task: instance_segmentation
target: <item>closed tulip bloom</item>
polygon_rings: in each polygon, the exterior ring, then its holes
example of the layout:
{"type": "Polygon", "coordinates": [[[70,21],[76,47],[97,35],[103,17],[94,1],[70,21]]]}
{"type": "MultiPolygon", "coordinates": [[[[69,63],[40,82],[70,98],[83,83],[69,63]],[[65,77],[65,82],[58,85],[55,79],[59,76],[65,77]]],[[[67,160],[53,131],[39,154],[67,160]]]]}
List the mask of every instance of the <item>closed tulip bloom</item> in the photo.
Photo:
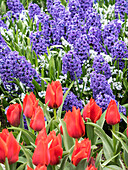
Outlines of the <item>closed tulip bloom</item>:
{"type": "Polygon", "coordinates": [[[50,154],[48,148],[48,144],[47,139],[42,138],[38,143],[36,147],[32,158],[33,164],[37,166],[40,165],[48,165],[50,162],[50,154]]]}
{"type": "Polygon", "coordinates": [[[4,141],[6,143],[7,138],[9,135],[8,129],[3,129],[1,133],[0,132],[0,136],[4,141]]]}
{"type": "Polygon", "coordinates": [[[36,98],[34,94],[33,93],[32,91],[29,96],[27,93],[23,101],[23,111],[26,117],[31,118],[35,110],[35,109],[38,105],[38,100],[36,100],[36,98]]]}
{"type": "Polygon", "coordinates": [[[40,141],[43,137],[45,141],[47,138],[46,128],[44,127],[39,133],[35,141],[35,145],[37,145],[39,141],[40,141]]]}
{"type": "Polygon", "coordinates": [[[102,109],[96,104],[95,100],[91,98],[88,104],[86,105],[85,106],[83,112],[83,117],[86,122],[88,120],[85,118],[90,118],[93,123],[96,123],[97,120],[99,120],[102,114],[102,109]]]}
{"type": "Polygon", "coordinates": [[[48,143],[50,143],[49,149],[50,155],[50,163],[51,165],[55,165],[59,163],[59,162],[62,157],[63,150],[62,145],[62,141],[61,136],[59,133],[56,137],[56,135],[55,131],[54,131],[50,132],[50,133],[48,137],[48,143]]]}
{"type": "Polygon", "coordinates": [[[45,123],[44,114],[42,109],[39,105],[35,110],[35,111],[32,117],[30,122],[30,126],[33,130],[38,131],[42,130],[45,126],[45,123]]]}
{"type": "Polygon", "coordinates": [[[89,161],[91,150],[91,141],[89,141],[88,137],[86,140],[86,138],[80,142],[78,142],[77,138],[75,144],[75,145],[72,156],[71,160],[74,165],[77,166],[80,161],[85,158],[87,158],[87,161],[89,161]]]}
{"type": "Polygon", "coordinates": [[[6,144],[4,140],[0,137],[0,163],[4,163],[5,161],[6,156],[7,158],[8,149],[6,144]]]}
{"type": "Polygon", "coordinates": [[[114,125],[120,122],[120,114],[117,107],[115,100],[111,100],[108,106],[105,117],[107,124],[114,125]]]}
{"type": "Polygon", "coordinates": [[[58,81],[54,81],[56,82],[52,81],[51,86],[49,83],[46,90],[45,101],[45,105],[48,101],[49,102],[48,105],[49,107],[53,108],[57,108],[62,104],[63,98],[63,93],[61,83],[58,81]]]}
{"type": "Polygon", "coordinates": [[[14,137],[12,133],[13,132],[11,132],[8,137],[6,142],[8,150],[7,159],[8,157],[9,164],[12,164],[18,161],[19,158],[18,158],[21,146],[20,148],[19,144],[14,137]]]}
{"type": "Polygon", "coordinates": [[[73,106],[72,113],[70,110],[67,112],[66,112],[64,120],[66,123],[67,130],[69,135],[70,136],[74,138],[79,138],[85,135],[85,126],[83,120],[81,116],[80,109],[78,108],[77,110],[76,107],[73,106]]]}
{"type": "Polygon", "coordinates": [[[22,109],[20,104],[16,103],[17,104],[11,104],[8,109],[7,112],[7,119],[11,125],[16,127],[20,125],[20,118],[22,109]]]}
{"type": "MultiPolygon", "coordinates": [[[[39,165],[34,169],[36,170],[47,170],[47,168],[44,164],[43,166],[39,165]]],[[[27,170],[34,170],[31,168],[30,168],[27,164],[27,170]]]]}
{"type": "Polygon", "coordinates": [[[97,168],[95,166],[91,165],[90,166],[86,166],[88,167],[84,170],[97,170],[97,168]]]}

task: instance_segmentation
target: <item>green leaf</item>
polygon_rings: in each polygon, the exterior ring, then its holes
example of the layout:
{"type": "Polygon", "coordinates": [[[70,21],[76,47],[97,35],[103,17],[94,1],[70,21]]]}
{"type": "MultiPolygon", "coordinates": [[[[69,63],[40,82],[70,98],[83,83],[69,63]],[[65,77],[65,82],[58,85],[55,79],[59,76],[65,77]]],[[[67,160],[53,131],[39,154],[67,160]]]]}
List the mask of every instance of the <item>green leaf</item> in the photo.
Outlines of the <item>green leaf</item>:
{"type": "Polygon", "coordinates": [[[18,170],[25,170],[25,168],[27,164],[28,163],[23,163],[25,164],[21,164],[17,169],[18,170]]]}
{"type": "Polygon", "coordinates": [[[18,143],[19,143],[21,136],[22,132],[21,130],[18,134],[16,139],[18,143]]]}
{"type": "Polygon", "coordinates": [[[88,122],[90,123],[85,123],[91,125],[95,127],[94,131],[101,139],[103,143],[103,146],[104,154],[106,158],[107,159],[111,158],[113,155],[113,150],[112,141],[110,137],[109,137],[99,125],[92,123],[88,122]]]}
{"type": "Polygon", "coordinates": [[[32,81],[32,82],[35,87],[37,91],[41,91],[42,89],[42,88],[37,82],[34,78],[32,81]]]}
{"type": "Polygon", "coordinates": [[[52,57],[51,56],[49,63],[49,76],[51,80],[55,80],[56,71],[54,58],[52,57]]]}
{"type": "MultiPolygon", "coordinates": [[[[67,162],[64,170],[76,170],[76,167],[71,163],[67,162]]],[[[83,170],[83,169],[82,168],[82,170],[83,170]]]]}
{"type": "Polygon", "coordinates": [[[69,154],[65,156],[64,156],[62,160],[61,165],[59,169],[60,170],[64,170],[65,166],[66,163],[68,158],[69,154]]]}
{"type": "Polygon", "coordinates": [[[74,82],[72,82],[69,87],[67,91],[66,92],[63,97],[63,101],[61,105],[58,110],[57,115],[60,119],[61,117],[62,109],[64,102],[64,101],[68,94],[73,85],[74,82]]]}
{"type": "Polygon", "coordinates": [[[121,153],[119,151],[119,153],[108,159],[102,164],[100,165],[103,167],[104,167],[109,163],[121,153]]]}
{"type": "Polygon", "coordinates": [[[124,157],[124,161],[126,166],[128,167],[128,153],[124,150],[123,149],[124,157]]]}
{"type": "Polygon", "coordinates": [[[6,3],[5,5],[4,1],[2,1],[1,6],[1,11],[2,13],[6,13],[6,3]]]}
{"type": "Polygon", "coordinates": [[[87,166],[87,159],[82,159],[78,164],[76,167],[76,170],[83,170],[81,169],[85,170],[85,169],[87,166]]]}
{"type": "Polygon", "coordinates": [[[25,164],[23,163],[27,163],[27,161],[25,157],[23,157],[19,156],[19,158],[17,162],[25,164]]]}
{"type": "Polygon", "coordinates": [[[121,170],[123,169],[118,166],[114,165],[110,165],[108,166],[103,168],[103,170],[121,170]]]}
{"type": "Polygon", "coordinates": [[[97,167],[100,165],[102,157],[103,149],[101,149],[101,150],[98,154],[96,158],[95,165],[97,167]]]}
{"type": "Polygon", "coordinates": [[[6,156],[5,161],[5,166],[6,170],[10,170],[8,159],[6,156]]]}
{"type": "Polygon", "coordinates": [[[0,170],[4,170],[3,169],[0,163],[0,170]]]}
{"type": "Polygon", "coordinates": [[[62,120],[60,118],[60,122],[62,126],[63,132],[63,136],[64,144],[66,151],[69,151],[74,145],[74,139],[68,135],[67,128],[66,127],[66,123],[62,120]]]}
{"type": "MultiPolygon", "coordinates": [[[[126,125],[127,123],[127,117],[122,114],[124,113],[120,113],[121,118],[125,121],[126,125]]],[[[124,105],[123,104],[123,106],[124,106],[124,105]]]]}

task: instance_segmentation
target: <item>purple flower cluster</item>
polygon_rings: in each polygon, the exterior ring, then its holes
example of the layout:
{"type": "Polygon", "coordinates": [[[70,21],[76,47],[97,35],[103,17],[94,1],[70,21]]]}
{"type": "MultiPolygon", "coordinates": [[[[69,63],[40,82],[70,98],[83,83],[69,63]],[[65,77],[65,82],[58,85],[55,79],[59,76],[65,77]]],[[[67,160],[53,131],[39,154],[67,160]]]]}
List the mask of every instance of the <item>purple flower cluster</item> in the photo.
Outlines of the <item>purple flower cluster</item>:
{"type": "Polygon", "coordinates": [[[111,76],[111,72],[109,64],[106,62],[105,61],[103,57],[101,56],[103,55],[99,55],[95,57],[93,61],[93,64],[92,69],[93,67],[96,73],[100,73],[105,75],[106,79],[109,79],[111,76]]]}
{"type": "Polygon", "coordinates": [[[128,58],[128,50],[126,44],[122,41],[118,41],[114,43],[113,49],[111,55],[112,53],[112,57],[114,62],[117,61],[117,66],[120,68],[118,69],[122,69],[121,70],[125,67],[124,58],[128,58]]]}
{"type": "Polygon", "coordinates": [[[108,80],[107,82],[105,75],[99,74],[101,73],[96,73],[96,71],[93,71],[91,74],[91,79],[90,88],[92,89],[93,93],[93,97],[96,101],[96,97],[101,91],[101,94],[106,94],[112,96],[114,99],[114,96],[110,86],[110,84],[108,84],[108,80]]]}
{"type": "Polygon", "coordinates": [[[75,80],[76,79],[75,76],[76,73],[76,77],[79,79],[82,73],[81,61],[80,60],[77,56],[75,52],[71,51],[70,51],[66,54],[65,54],[62,60],[63,65],[62,66],[62,72],[63,74],[67,74],[69,71],[71,80],[75,80]]]}
{"type": "Polygon", "coordinates": [[[35,4],[31,3],[30,3],[28,7],[30,19],[33,18],[33,20],[34,20],[35,15],[39,15],[41,11],[40,7],[36,4],[34,3],[35,4]]]}
{"type": "Polygon", "coordinates": [[[121,19],[124,21],[124,18],[125,12],[128,16],[128,1],[126,0],[116,0],[115,7],[115,17],[118,18],[119,18],[118,15],[119,14],[121,19]]]}
{"type": "MultiPolygon", "coordinates": [[[[81,100],[78,100],[77,96],[72,92],[70,91],[67,96],[64,102],[62,110],[64,111],[68,111],[68,110],[72,111],[72,107],[74,106],[78,109],[79,107],[81,111],[83,108],[83,104],[81,100]]],[[[64,90],[64,94],[66,92],[67,88],[65,88],[64,90]]]]}
{"type": "Polygon", "coordinates": [[[33,90],[34,89],[34,85],[32,84],[32,80],[35,79],[39,84],[41,83],[41,79],[40,79],[39,75],[33,67],[32,69],[31,63],[28,62],[24,56],[19,56],[17,51],[11,51],[8,55],[2,56],[4,57],[0,59],[1,60],[0,65],[0,74],[3,84],[5,88],[5,89],[10,91],[12,90],[16,90],[14,84],[7,81],[12,81],[15,79],[13,78],[19,79],[22,83],[28,87],[33,90]]]}
{"type": "MultiPolygon", "coordinates": [[[[99,93],[96,98],[96,103],[102,108],[102,112],[104,112],[107,108],[111,100],[111,99],[116,101],[117,106],[118,106],[118,102],[112,97],[110,95],[106,94],[99,93]]],[[[119,106],[119,112],[124,113],[122,114],[126,115],[126,108],[120,105],[119,106]]]]}
{"type": "Polygon", "coordinates": [[[19,1],[21,0],[7,0],[7,5],[9,10],[13,11],[15,13],[20,13],[23,12],[21,11],[25,9],[24,8],[23,4],[19,1]]]}
{"type": "Polygon", "coordinates": [[[90,54],[89,53],[90,47],[88,43],[87,42],[87,36],[84,34],[79,37],[81,38],[76,39],[74,46],[74,50],[79,59],[80,59],[82,65],[84,62],[85,61],[86,61],[90,54]]]}

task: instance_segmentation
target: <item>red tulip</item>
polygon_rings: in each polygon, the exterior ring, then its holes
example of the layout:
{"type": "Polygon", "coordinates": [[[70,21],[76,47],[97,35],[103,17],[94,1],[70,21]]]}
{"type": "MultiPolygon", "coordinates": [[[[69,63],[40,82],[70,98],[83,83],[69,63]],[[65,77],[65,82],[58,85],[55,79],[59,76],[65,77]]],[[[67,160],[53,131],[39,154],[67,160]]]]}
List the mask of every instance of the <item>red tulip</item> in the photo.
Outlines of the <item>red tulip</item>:
{"type": "Polygon", "coordinates": [[[7,112],[7,119],[11,125],[16,127],[20,125],[20,118],[22,109],[20,104],[16,103],[17,104],[11,104],[8,109],[7,112]]]}
{"type": "Polygon", "coordinates": [[[117,107],[115,100],[111,100],[108,106],[105,117],[107,124],[114,125],[120,122],[120,114],[117,107]]]}
{"type": "Polygon", "coordinates": [[[47,139],[41,138],[41,140],[39,140],[39,141],[36,148],[35,149],[32,159],[34,165],[38,166],[39,164],[42,165],[48,165],[50,162],[50,156],[48,148],[48,144],[47,139]]]}
{"type": "Polygon", "coordinates": [[[47,138],[46,128],[44,127],[39,133],[35,141],[35,145],[37,145],[39,141],[40,141],[43,137],[45,141],[47,138]]]}
{"type": "Polygon", "coordinates": [[[45,103],[46,105],[47,101],[48,103],[49,101],[48,106],[52,108],[57,108],[62,104],[63,98],[63,93],[61,83],[58,81],[54,81],[56,82],[52,81],[51,86],[49,83],[46,90],[45,103]]]}
{"type": "Polygon", "coordinates": [[[23,111],[26,117],[31,118],[35,110],[35,109],[38,105],[38,100],[36,100],[36,98],[34,94],[33,93],[32,91],[29,96],[27,93],[23,101],[23,111]]]}
{"type": "MultiPolygon", "coordinates": [[[[44,164],[43,166],[39,165],[34,169],[36,170],[47,170],[47,168],[44,164]]],[[[27,164],[27,170],[34,170],[31,168],[30,168],[27,164]]]]}
{"type": "Polygon", "coordinates": [[[91,149],[91,141],[89,141],[88,137],[86,140],[86,138],[80,142],[78,142],[77,138],[75,144],[75,145],[72,156],[71,160],[74,165],[77,166],[80,161],[85,158],[87,158],[87,161],[89,161],[91,149]]]}
{"type": "Polygon", "coordinates": [[[90,165],[91,166],[86,166],[88,167],[84,170],[96,170],[98,169],[94,166],[90,165]]]}
{"type": "Polygon", "coordinates": [[[50,155],[50,163],[51,165],[55,165],[59,163],[59,162],[62,157],[63,150],[62,145],[62,141],[61,136],[59,133],[56,137],[56,133],[57,132],[54,131],[50,132],[50,133],[48,137],[48,143],[50,143],[49,149],[50,155]]]}
{"type": "Polygon", "coordinates": [[[18,156],[20,151],[20,147],[18,143],[14,137],[11,131],[10,135],[8,131],[9,130],[4,129],[2,132],[1,134],[0,132],[0,162],[3,163],[5,162],[5,157],[7,157],[9,162],[9,164],[10,164],[14,163],[18,161],[18,156]],[[7,135],[7,136],[4,135],[8,134],[7,135]]]}
{"type": "Polygon", "coordinates": [[[30,127],[36,131],[38,131],[42,130],[45,126],[45,122],[44,115],[43,111],[39,105],[35,110],[35,111],[31,119],[30,123],[30,127]]]}
{"type": "Polygon", "coordinates": [[[0,136],[0,163],[4,163],[5,161],[6,156],[7,157],[8,148],[7,148],[6,144],[2,138],[0,136]]]}
{"type": "Polygon", "coordinates": [[[89,102],[84,108],[83,113],[83,117],[86,122],[88,120],[85,118],[90,118],[93,123],[96,123],[97,120],[99,120],[102,114],[102,109],[96,104],[95,100],[91,98],[89,102]]]}
{"type": "Polygon", "coordinates": [[[85,135],[85,126],[83,120],[81,116],[80,109],[75,109],[77,108],[73,106],[72,111],[72,113],[69,109],[68,113],[67,111],[64,118],[64,120],[66,123],[67,130],[69,135],[70,136],[74,138],[79,138],[85,135]]]}

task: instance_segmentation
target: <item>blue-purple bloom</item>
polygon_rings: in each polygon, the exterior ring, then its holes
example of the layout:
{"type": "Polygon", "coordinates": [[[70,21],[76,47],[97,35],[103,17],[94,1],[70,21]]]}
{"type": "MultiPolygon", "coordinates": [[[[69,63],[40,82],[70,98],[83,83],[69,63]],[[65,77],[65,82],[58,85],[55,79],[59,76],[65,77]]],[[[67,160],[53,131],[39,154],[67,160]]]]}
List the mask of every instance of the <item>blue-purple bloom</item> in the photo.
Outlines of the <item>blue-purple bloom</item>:
{"type": "Polygon", "coordinates": [[[20,13],[23,12],[21,11],[25,9],[24,8],[23,4],[19,1],[21,0],[7,0],[7,5],[9,10],[13,11],[15,13],[20,13]]]}
{"type": "Polygon", "coordinates": [[[35,4],[31,3],[30,3],[28,7],[30,19],[33,18],[33,20],[34,20],[35,15],[39,15],[41,11],[40,7],[36,4],[34,3],[35,4]]]}

